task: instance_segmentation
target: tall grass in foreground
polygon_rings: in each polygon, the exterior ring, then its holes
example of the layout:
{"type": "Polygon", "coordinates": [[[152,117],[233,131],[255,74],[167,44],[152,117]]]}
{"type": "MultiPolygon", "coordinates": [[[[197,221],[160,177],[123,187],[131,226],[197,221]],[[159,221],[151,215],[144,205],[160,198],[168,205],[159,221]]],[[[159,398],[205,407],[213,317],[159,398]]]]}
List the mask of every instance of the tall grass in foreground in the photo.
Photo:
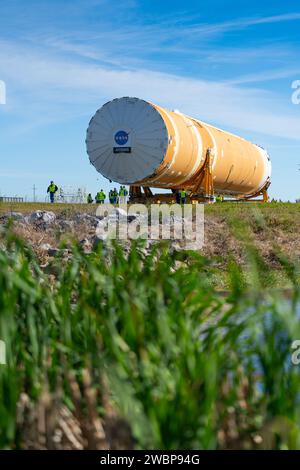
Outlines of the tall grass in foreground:
{"type": "MultiPolygon", "coordinates": [[[[22,415],[22,397],[27,396],[32,406],[39,406],[41,395],[51,397],[51,406],[56,408],[63,404],[70,412],[87,419],[92,415],[105,423],[108,413],[115,413],[128,423],[134,438],[134,448],[193,449],[237,448],[300,448],[300,369],[291,362],[291,343],[300,337],[299,314],[299,290],[296,282],[295,267],[282,258],[281,262],[293,287],[289,295],[260,289],[259,278],[265,276],[264,267],[259,262],[256,253],[249,249],[252,287],[245,282],[245,275],[233,261],[228,268],[230,288],[227,293],[217,293],[209,279],[215,274],[209,260],[194,252],[171,253],[167,244],[156,247],[147,255],[139,244],[133,245],[128,255],[117,245],[104,249],[100,246],[88,256],[74,245],[72,257],[68,262],[57,259],[58,276],[48,276],[43,273],[36,258],[22,241],[9,234],[5,240],[5,249],[0,251],[0,338],[6,342],[7,366],[0,365],[0,448],[23,447],[31,424],[22,415]],[[89,395],[84,393],[88,381],[89,395]]],[[[86,425],[85,434],[89,447],[94,446],[90,431],[86,425]]],[[[46,428],[45,447],[52,438],[46,428]]]]}

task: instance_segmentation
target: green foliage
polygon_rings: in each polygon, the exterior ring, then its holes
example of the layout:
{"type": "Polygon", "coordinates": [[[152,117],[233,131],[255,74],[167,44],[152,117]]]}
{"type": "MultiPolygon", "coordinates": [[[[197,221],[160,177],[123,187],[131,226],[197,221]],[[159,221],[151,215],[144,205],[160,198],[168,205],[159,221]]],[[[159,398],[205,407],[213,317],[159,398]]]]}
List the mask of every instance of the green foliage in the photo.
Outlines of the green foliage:
{"type": "MultiPolygon", "coordinates": [[[[93,386],[99,389],[104,378],[108,383],[112,402],[132,428],[137,448],[190,449],[241,448],[300,448],[299,412],[300,368],[291,363],[292,341],[300,339],[299,312],[299,290],[295,273],[298,269],[281,256],[280,260],[293,289],[287,294],[260,288],[260,280],[266,278],[265,267],[249,242],[248,249],[251,286],[246,282],[247,276],[232,259],[229,264],[229,290],[225,293],[217,292],[213,286],[214,271],[207,259],[194,252],[171,252],[167,243],[155,247],[147,254],[141,244],[134,242],[128,254],[117,244],[104,248],[100,246],[88,256],[74,245],[71,259],[65,263],[59,259],[59,276],[52,280],[43,273],[35,256],[20,240],[9,234],[4,241],[5,248],[0,253],[0,338],[6,342],[8,364],[0,367],[0,448],[18,448],[17,405],[22,392],[36,402],[45,386],[54,392],[58,383],[63,383],[64,401],[72,410],[72,397],[68,381],[69,371],[79,378],[87,365],[91,369],[93,386]]],[[[98,412],[103,412],[99,399],[98,412]]]]}

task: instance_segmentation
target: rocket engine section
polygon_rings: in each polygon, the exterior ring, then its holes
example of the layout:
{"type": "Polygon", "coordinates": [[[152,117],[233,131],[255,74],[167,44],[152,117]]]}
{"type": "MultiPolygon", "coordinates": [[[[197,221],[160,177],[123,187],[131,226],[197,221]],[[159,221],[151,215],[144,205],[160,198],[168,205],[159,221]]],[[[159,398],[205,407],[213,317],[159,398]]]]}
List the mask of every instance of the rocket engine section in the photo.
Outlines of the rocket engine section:
{"type": "Polygon", "coordinates": [[[249,198],[261,193],[270,185],[271,167],[270,157],[264,149],[242,138],[193,118],[177,112],[168,110],[156,105],[137,98],[123,97],[104,104],[91,119],[87,132],[86,145],[90,161],[102,175],[110,180],[133,186],[166,188],[174,190],[184,188],[194,195],[215,192],[238,198],[249,198]],[[211,178],[211,184],[207,186],[207,178],[211,178]]]}

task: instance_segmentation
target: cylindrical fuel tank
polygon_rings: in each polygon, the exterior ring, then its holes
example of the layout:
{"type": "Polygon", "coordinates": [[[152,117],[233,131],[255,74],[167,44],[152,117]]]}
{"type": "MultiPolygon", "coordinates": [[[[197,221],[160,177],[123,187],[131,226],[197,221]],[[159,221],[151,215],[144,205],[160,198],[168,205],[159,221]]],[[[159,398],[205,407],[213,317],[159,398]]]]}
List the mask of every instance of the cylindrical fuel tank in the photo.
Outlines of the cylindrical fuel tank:
{"type": "Polygon", "coordinates": [[[91,119],[87,132],[86,146],[90,161],[101,174],[110,180],[129,185],[175,189],[183,188],[192,191],[199,186],[200,175],[209,150],[211,157],[213,184],[215,192],[236,196],[251,196],[265,187],[271,176],[271,163],[267,152],[262,148],[242,138],[175,111],[170,111],[148,102],[137,98],[123,97],[104,104],[91,119]]]}

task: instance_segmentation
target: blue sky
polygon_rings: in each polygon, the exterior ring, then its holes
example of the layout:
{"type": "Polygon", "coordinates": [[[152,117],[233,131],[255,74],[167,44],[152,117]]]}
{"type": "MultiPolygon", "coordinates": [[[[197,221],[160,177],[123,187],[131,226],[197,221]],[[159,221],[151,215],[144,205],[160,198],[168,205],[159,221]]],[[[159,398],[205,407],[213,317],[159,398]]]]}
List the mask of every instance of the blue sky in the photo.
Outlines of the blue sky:
{"type": "Polygon", "coordinates": [[[7,104],[0,106],[0,195],[16,195],[32,197],[32,185],[36,184],[38,196],[43,200],[48,182],[51,178],[61,185],[84,186],[94,194],[99,187],[108,188],[106,181],[89,164],[85,149],[85,133],[90,118],[103,103],[113,98],[123,96],[136,96],[188,114],[238,134],[267,148],[272,158],[273,170],[271,196],[288,200],[300,197],[300,106],[292,103],[292,82],[300,79],[300,3],[293,1],[212,1],[100,0],[26,0],[9,0],[0,2],[0,79],[6,82],[7,104]]]}

